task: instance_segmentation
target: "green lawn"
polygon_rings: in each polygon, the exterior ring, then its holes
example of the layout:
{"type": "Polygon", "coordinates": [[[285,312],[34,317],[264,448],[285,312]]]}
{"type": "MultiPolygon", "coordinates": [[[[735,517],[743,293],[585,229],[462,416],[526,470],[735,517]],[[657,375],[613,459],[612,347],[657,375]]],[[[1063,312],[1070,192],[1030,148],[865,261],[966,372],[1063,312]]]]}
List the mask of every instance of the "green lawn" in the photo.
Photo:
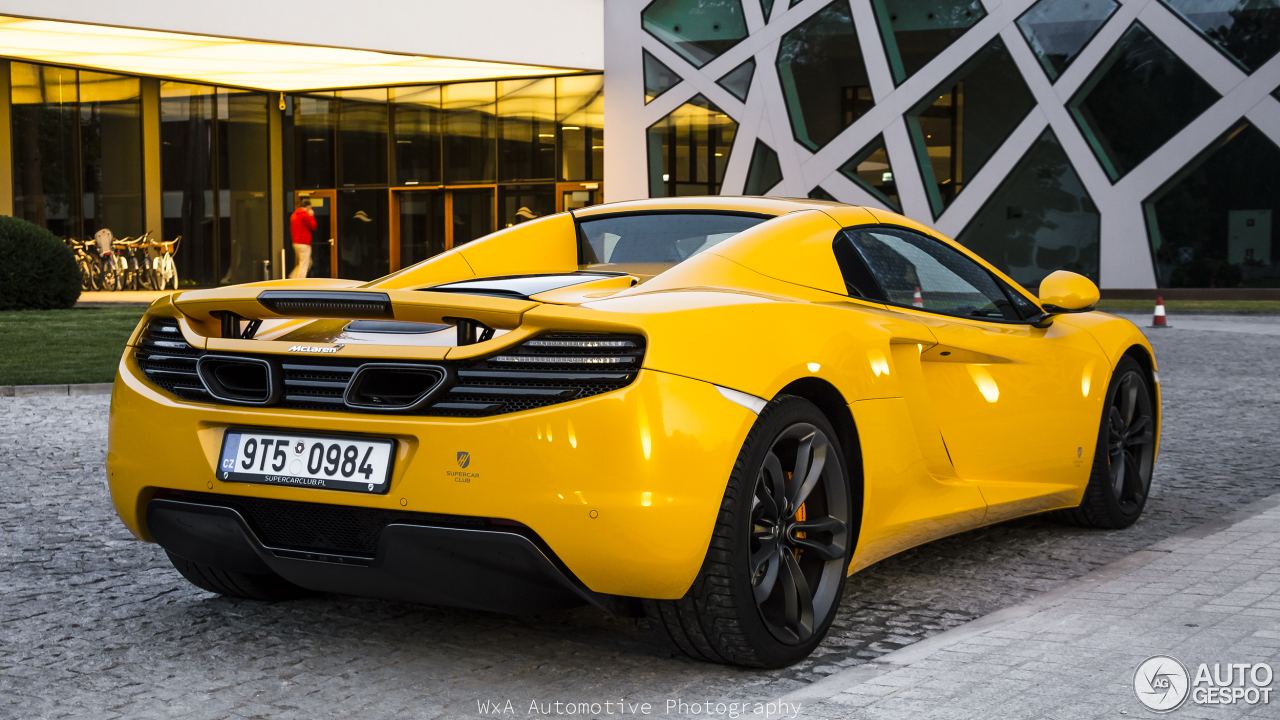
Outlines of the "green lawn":
{"type": "Polygon", "coordinates": [[[0,312],[0,385],[16,385],[111,382],[128,338],[145,311],[144,307],[78,308],[58,310],[0,312]]]}
{"type": "MultiPolygon", "coordinates": [[[[1200,310],[1274,312],[1280,311],[1280,301],[1274,300],[1165,300],[1166,310],[1200,310]]],[[[1125,309],[1134,310],[1154,310],[1155,300],[1099,300],[1097,307],[1104,310],[1110,309],[1115,310],[1125,309]]]]}
{"type": "MultiPolygon", "coordinates": [[[[125,343],[146,308],[130,306],[79,308],[61,310],[0,312],[0,385],[58,384],[67,383],[99,383],[112,381],[125,343]]],[[[1172,301],[1165,302],[1170,312],[1183,310],[1257,311],[1280,312],[1280,301],[1172,301]]],[[[1100,309],[1152,310],[1155,301],[1139,300],[1102,300],[1097,304],[1100,309]]]]}

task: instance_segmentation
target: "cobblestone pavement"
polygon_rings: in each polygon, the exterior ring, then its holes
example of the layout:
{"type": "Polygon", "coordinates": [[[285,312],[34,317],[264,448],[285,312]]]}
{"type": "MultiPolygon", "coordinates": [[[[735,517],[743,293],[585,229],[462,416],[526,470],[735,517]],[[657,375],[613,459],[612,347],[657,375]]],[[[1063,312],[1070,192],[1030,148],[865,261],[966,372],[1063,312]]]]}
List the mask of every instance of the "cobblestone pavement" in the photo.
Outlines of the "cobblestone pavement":
{"type": "Polygon", "coordinates": [[[743,700],[772,697],[1043,592],[1162,539],[1280,490],[1280,456],[1270,448],[1280,424],[1274,411],[1280,391],[1275,362],[1280,336],[1174,329],[1153,336],[1161,366],[1166,422],[1152,498],[1140,523],[1122,532],[1085,531],[1028,518],[944,539],[887,560],[851,578],[833,632],[810,660],[779,672],[747,671],[675,659],[651,638],[643,623],[584,609],[533,619],[343,597],[324,597],[266,605],[223,598],[190,587],[169,565],[158,547],[133,541],[110,509],[103,483],[107,397],[0,398],[0,717],[362,717],[476,717],[478,701],[512,701],[523,716],[531,700],[645,700],[688,699],[743,700]]]}
{"type": "Polygon", "coordinates": [[[1142,701],[1162,711],[1178,710],[1178,718],[1280,717],[1280,698],[1274,676],[1280,651],[1280,494],[1247,508],[1221,528],[1199,528],[1163,541],[1042,596],[820,681],[776,703],[791,708],[806,695],[798,717],[808,719],[929,720],[946,718],[1031,717],[1071,720],[1147,714],[1142,701]],[[1169,686],[1162,686],[1160,673],[1169,673],[1169,686]],[[1178,662],[1188,675],[1179,678],[1178,662]]]}

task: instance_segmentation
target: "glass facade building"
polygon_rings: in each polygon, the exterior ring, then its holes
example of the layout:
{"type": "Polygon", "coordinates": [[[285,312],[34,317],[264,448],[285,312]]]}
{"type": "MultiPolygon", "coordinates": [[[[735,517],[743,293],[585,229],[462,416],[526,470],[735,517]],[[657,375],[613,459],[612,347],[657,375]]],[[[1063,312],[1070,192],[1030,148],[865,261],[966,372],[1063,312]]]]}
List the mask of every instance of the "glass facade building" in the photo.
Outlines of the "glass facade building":
{"type": "MultiPolygon", "coordinates": [[[[319,226],[314,234],[312,275],[372,279],[503,228],[549,214],[603,201],[603,78],[596,74],[292,94],[283,94],[284,210],[290,213],[303,196],[311,200],[319,226]]],[[[286,251],[286,266],[292,267],[291,251],[286,251]]]]}
{"type": "Polygon", "coordinates": [[[163,240],[181,239],[181,250],[174,256],[181,280],[192,285],[205,286],[263,280],[263,262],[270,262],[270,212],[268,94],[195,84],[161,81],[159,90],[163,221],[159,232],[163,240]]]}
{"type": "Polygon", "coordinates": [[[140,79],[132,77],[41,65],[13,62],[9,69],[14,214],[65,237],[89,237],[102,228],[114,229],[121,237],[143,234],[142,128],[140,79]]]}
{"type": "Polygon", "coordinates": [[[814,0],[787,3],[746,0],[637,0],[609,6],[610,127],[614,168],[608,180],[615,197],[670,196],[701,192],[829,199],[898,211],[957,239],[1030,288],[1059,268],[1085,274],[1107,288],[1280,288],[1280,93],[1276,59],[1280,52],[1280,0],[1149,0],[1136,16],[1115,0],[1034,0],[1020,4],[1018,14],[992,14],[997,3],[975,0],[814,0]],[[623,174],[644,153],[649,177],[639,183],[623,174]],[[724,131],[712,132],[705,118],[713,118],[724,131]]]}
{"type": "Polygon", "coordinates": [[[1,118],[0,208],[66,237],[85,238],[104,227],[121,237],[182,238],[176,257],[182,285],[203,287],[282,277],[295,267],[288,218],[305,197],[315,211],[311,276],[371,279],[523,221],[606,201],[642,198],[747,193],[833,200],[896,211],[958,239],[1030,287],[1058,268],[1079,271],[1106,288],[1280,289],[1280,199],[1276,175],[1280,151],[1280,0],[1033,0],[720,0],[612,0],[603,4],[602,48],[594,58],[547,51],[586,47],[585,26],[491,43],[493,35],[468,35],[465,41],[505,60],[464,60],[383,52],[385,26],[349,35],[363,50],[307,45],[182,35],[203,54],[186,58],[165,32],[69,24],[64,34],[11,22],[10,60],[0,59],[1,118]],[[610,164],[603,162],[607,104],[610,164]],[[509,63],[538,57],[556,67],[509,63]]]}
{"type": "Polygon", "coordinates": [[[596,74],[294,93],[267,92],[7,61],[13,213],[63,237],[86,238],[107,227],[119,238],[144,235],[179,243],[175,258],[183,287],[208,287],[280,277],[295,266],[287,220],[302,198],[310,198],[317,220],[310,276],[370,280],[505,227],[553,213],[603,202],[603,77],[596,74]],[[147,184],[155,187],[155,212],[147,211],[147,184]]]}

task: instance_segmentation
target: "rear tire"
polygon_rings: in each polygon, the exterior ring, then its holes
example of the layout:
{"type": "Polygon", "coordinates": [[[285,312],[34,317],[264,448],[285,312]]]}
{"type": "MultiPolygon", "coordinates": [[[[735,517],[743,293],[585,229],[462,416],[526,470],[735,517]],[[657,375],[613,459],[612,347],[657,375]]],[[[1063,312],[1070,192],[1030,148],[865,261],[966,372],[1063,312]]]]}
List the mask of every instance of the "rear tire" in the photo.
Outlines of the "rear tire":
{"type": "Polygon", "coordinates": [[[184,578],[201,589],[218,594],[247,599],[265,601],[275,601],[293,599],[307,595],[310,591],[293,584],[274,574],[251,574],[222,570],[211,566],[189,561],[166,551],[168,557],[173,565],[184,578]]]}
{"type": "Polygon", "coordinates": [[[78,267],[82,281],[81,286],[83,291],[94,291],[98,289],[97,283],[91,262],[84,258],[78,260],[78,267]]]}
{"type": "Polygon", "coordinates": [[[683,598],[676,600],[642,600],[653,631],[677,651],[697,660],[769,668],[785,667],[806,658],[826,636],[838,608],[860,519],[853,517],[852,495],[836,432],[821,411],[806,399],[785,395],[770,402],[758,417],[742,448],[730,476],[702,569],[683,598]]]}
{"type": "Polygon", "coordinates": [[[1080,526],[1104,529],[1122,529],[1131,526],[1142,513],[1149,494],[1154,462],[1156,418],[1153,394],[1148,386],[1146,373],[1132,357],[1123,357],[1117,366],[1107,390],[1091,474],[1080,505],[1075,508],[1057,511],[1049,515],[1052,519],[1080,526]]]}

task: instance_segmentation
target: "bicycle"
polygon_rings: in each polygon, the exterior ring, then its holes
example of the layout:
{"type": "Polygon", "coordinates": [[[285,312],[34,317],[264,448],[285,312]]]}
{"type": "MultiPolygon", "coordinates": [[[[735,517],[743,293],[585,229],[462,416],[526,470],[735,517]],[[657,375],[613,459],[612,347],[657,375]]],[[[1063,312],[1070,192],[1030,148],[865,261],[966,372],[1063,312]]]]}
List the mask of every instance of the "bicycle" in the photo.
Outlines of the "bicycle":
{"type": "Polygon", "coordinates": [[[175,262],[173,258],[182,239],[181,235],[171,241],[149,241],[148,251],[157,251],[149,262],[153,279],[152,286],[155,290],[178,289],[178,275],[175,262]]]}
{"type": "Polygon", "coordinates": [[[96,273],[100,281],[100,288],[105,291],[113,291],[121,289],[123,280],[123,272],[114,249],[115,238],[109,229],[104,228],[95,232],[92,242],[94,246],[96,273]]]}
{"type": "Polygon", "coordinates": [[[96,291],[100,289],[101,282],[94,260],[88,249],[92,243],[78,241],[72,238],[67,238],[63,241],[72,249],[81,280],[81,291],[96,291]]]}
{"type": "Polygon", "coordinates": [[[154,286],[154,275],[151,268],[148,249],[151,243],[150,236],[150,230],[134,240],[127,239],[114,243],[115,247],[123,249],[123,253],[117,253],[118,260],[117,264],[124,267],[124,281],[121,285],[129,290],[151,290],[154,286]]]}
{"type": "Polygon", "coordinates": [[[123,291],[136,289],[136,281],[128,257],[129,244],[133,241],[127,237],[121,240],[117,239],[112,241],[112,251],[110,255],[110,260],[113,267],[115,278],[115,290],[123,291]]]}

